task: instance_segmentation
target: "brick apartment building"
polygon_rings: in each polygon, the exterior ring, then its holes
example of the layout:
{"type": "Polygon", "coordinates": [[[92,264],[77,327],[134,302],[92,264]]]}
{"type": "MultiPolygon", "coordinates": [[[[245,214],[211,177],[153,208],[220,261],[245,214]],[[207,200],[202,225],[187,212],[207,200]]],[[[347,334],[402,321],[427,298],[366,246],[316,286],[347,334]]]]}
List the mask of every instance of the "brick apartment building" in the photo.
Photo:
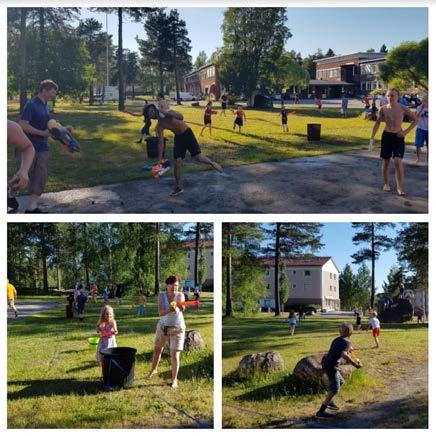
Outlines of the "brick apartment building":
{"type": "Polygon", "coordinates": [[[309,92],[313,95],[326,98],[339,98],[344,91],[352,96],[361,93],[369,92],[375,89],[383,89],[385,85],[379,76],[379,66],[386,60],[386,53],[359,53],[337,56],[315,60],[316,66],[316,79],[310,80],[309,87],[309,92]]]}
{"type": "MultiPolygon", "coordinates": [[[[311,258],[291,258],[283,260],[290,285],[289,297],[285,305],[317,305],[324,309],[340,310],[339,281],[339,270],[332,257],[315,257],[311,258]]],[[[275,303],[274,294],[274,258],[262,258],[259,263],[265,267],[265,280],[269,292],[267,297],[261,301],[261,306],[266,307],[274,308],[275,303]]]]}
{"type": "Polygon", "coordinates": [[[221,96],[221,89],[218,76],[218,69],[216,64],[212,63],[204,66],[199,69],[192,72],[185,76],[183,82],[183,90],[190,93],[196,97],[205,97],[214,100],[219,100],[221,96]]]}

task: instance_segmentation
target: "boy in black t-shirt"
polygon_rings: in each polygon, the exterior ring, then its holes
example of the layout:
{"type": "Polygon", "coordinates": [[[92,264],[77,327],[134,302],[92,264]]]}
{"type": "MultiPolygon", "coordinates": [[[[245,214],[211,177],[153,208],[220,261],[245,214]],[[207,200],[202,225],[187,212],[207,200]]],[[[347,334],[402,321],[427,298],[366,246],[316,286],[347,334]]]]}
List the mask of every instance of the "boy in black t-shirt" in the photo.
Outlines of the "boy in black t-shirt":
{"type": "Polygon", "coordinates": [[[339,331],[340,335],[332,341],[329,351],[322,359],[322,367],[329,379],[329,392],[316,415],[317,418],[327,419],[335,416],[325,411],[327,408],[334,411],[338,411],[339,407],[332,401],[333,397],[338,393],[345,381],[339,371],[340,359],[343,358],[348,362],[357,368],[361,367],[360,362],[355,362],[350,354],[352,348],[348,338],[352,335],[353,331],[352,325],[343,323],[341,326],[339,331]]]}

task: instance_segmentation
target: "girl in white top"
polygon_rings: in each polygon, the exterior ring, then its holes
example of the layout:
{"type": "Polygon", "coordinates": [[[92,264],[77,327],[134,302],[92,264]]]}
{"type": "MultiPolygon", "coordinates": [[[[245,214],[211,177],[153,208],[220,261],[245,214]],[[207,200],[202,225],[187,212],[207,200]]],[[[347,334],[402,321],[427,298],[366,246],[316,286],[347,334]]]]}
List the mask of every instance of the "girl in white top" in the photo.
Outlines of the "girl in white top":
{"type": "Polygon", "coordinates": [[[156,330],[155,344],[151,369],[147,378],[151,379],[153,375],[157,374],[157,369],[164,346],[168,341],[170,345],[172,373],[172,378],[171,387],[175,390],[178,386],[177,377],[180,364],[180,352],[182,351],[185,337],[185,324],[183,314],[185,307],[179,303],[185,302],[184,294],[178,291],[179,285],[179,281],[176,276],[171,276],[166,279],[166,292],[158,295],[158,310],[160,318],[156,330]]]}

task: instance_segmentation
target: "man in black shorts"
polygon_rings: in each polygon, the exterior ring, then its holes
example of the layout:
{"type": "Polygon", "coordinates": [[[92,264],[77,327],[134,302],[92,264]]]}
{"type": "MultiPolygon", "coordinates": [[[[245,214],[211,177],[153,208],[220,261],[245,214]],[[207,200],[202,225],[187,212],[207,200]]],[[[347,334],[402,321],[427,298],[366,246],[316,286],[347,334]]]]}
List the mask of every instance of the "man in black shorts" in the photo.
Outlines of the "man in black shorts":
{"type": "Polygon", "coordinates": [[[201,154],[201,150],[193,132],[184,121],[182,114],[171,110],[162,110],[158,111],[154,105],[150,105],[148,109],[148,115],[150,119],[159,119],[156,128],[156,132],[159,138],[159,162],[163,160],[164,138],[164,130],[169,130],[174,133],[174,150],[175,170],[174,170],[176,185],[170,196],[176,196],[184,192],[181,183],[182,161],[185,157],[188,150],[192,157],[199,162],[209,165],[219,172],[223,172],[223,168],[217,163],[205,156],[201,154]]]}
{"type": "Polygon", "coordinates": [[[371,150],[374,142],[374,138],[379,128],[381,122],[385,122],[385,128],[382,135],[380,156],[383,160],[382,172],[384,181],[383,191],[391,191],[389,183],[389,167],[391,158],[394,158],[397,189],[398,195],[403,196],[405,195],[403,188],[404,170],[402,161],[405,150],[405,136],[417,125],[418,120],[414,113],[406,106],[399,104],[399,92],[396,88],[388,91],[387,96],[389,103],[380,108],[378,118],[374,125],[370,141],[369,149],[371,150]],[[402,129],[403,118],[406,114],[412,122],[406,130],[402,129]]]}

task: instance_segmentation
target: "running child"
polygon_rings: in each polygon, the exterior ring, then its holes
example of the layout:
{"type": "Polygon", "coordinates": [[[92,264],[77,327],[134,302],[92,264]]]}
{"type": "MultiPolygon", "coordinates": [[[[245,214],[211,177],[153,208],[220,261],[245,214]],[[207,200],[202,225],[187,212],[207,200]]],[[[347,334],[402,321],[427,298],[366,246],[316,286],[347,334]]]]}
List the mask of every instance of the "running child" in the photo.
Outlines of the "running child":
{"type": "Polygon", "coordinates": [[[339,407],[333,402],[333,397],[338,394],[345,381],[339,370],[340,360],[342,358],[357,368],[361,367],[360,363],[354,361],[350,354],[352,347],[349,339],[353,332],[353,325],[343,323],[339,329],[340,336],[334,339],[327,354],[322,357],[322,368],[327,374],[329,381],[329,392],[315,416],[318,418],[325,419],[333,418],[335,415],[325,411],[328,409],[331,411],[338,411],[339,407]]]}
{"type": "Polygon", "coordinates": [[[375,342],[376,346],[374,347],[379,348],[380,348],[379,338],[380,334],[380,322],[377,317],[377,315],[378,315],[376,311],[374,311],[370,314],[369,321],[369,322],[375,342]]]}
{"type": "Polygon", "coordinates": [[[316,97],[315,100],[315,104],[317,107],[319,111],[319,113],[322,113],[322,99],[320,97],[316,97]]]}
{"type": "Polygon", "coordinates": [[[294,335],[295,329],[297,322],[297,318],[294,311],[292,309],[289,313],[288,320],[289,327],[288,332],[290,335],[294,335]]]}
{"type": "Polygon", "coordinates": [[[234,121],[233,130],[235,130],[236,124],[239,128],[239,133],[241,133],[241,129],[244,123],[245,120],[246,122],[246,115],[244,111],[243,112],[242,107],[243,106],[239,105],[237,106],[237,110],[232,113],[236,114],[236,117],[234,121]]]}
{"type": "Polygon", "coordinates": [[[113,348],[117,347],[115,335],[118,335],[117,324],[114,317],[114,311],[112,307],[106,304],[101,311],[99,320],[96,326],[96,330],[100,337],[98,345],[96,352],[96,359],[100,364],[102,371],[102,378],[103,376],[103,366],[104,360],[101,351],[107,348],[113,348]]]}
{"type": "Polygon", "coordinates": [[[123,111],[126,113],[132,116],[139,117],[143,117],[144,121],[144,125],[141,130],[140,133],[140,137],[135,143],[139,144],[149,136],[149,129],[151,125],[151,121],[147,118],[147,110],[149,106],[149,105],[146,99],[144,103],[143,109],[141,114],[136,114],[132,112],[125,110],[123,111]]]}
{"type": "Polygon", "coordinates": [[[209,127],[209,133],[211,137],[212,131],[212,114],[217,114],[217,111],[212,110],[212,103],[210,100],[206,105],[205,111],[204,114],[204,125],[200,133],[200,136],[203,136],[203,131],[207,128],[205,127],[209,127]]]}
{"type": "Polygon", "coordinates": [[[420,159],[420,155],[421,151],[425,144],[427,148],[427,152],[426,161],[428,164],[428,153],[429,149],[428,144],[428,96],[424,94],[421,104],[417,107],[416,114],[418,118],[418,122],[415,139],[416,153],[417,158],[415,163],[419,163],[420,159]]]}

